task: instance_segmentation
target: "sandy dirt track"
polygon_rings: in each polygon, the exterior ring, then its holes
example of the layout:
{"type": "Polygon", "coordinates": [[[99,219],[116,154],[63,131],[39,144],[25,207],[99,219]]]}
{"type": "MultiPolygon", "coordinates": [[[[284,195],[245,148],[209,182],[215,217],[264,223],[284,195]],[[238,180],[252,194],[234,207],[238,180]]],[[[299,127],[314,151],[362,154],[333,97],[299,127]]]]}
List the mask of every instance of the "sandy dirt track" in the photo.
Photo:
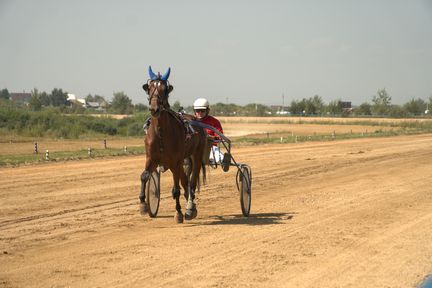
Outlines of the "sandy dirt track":
{"type": "Polygon", "coordinates": [[[234,179],[236,171],[211,170],[208,176],[209,183],[199,194],[198,219],[179,225],[174,223],[174,202],[170,197],[171,175],[169,171],[162,175],[162,200],[158,218],[154,219],[138,214],[139,177],[144,163],[144,156],[135,156],[46,164],[0,169],[0,287],[416,287],[425,276],[432,273],[432,134],[384,138],[245,147],[235,149],[234,155],[238,161],[247,163],[253,168],[253,193],[251,218],[242,218],[234,179]]]}

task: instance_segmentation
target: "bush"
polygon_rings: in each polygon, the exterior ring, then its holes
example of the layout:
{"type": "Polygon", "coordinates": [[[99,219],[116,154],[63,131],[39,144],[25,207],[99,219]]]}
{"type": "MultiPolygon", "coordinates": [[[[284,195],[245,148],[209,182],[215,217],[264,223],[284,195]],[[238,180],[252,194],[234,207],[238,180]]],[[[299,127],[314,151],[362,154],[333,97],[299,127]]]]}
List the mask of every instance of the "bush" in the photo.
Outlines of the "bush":
{"type": "Polygon", "coordinates": [[[30,111],[26,109],[12,105],[0,105],[0,129],[3,133],[12,132],[22,136],[30,136],[34,137],[53,136],[61,138],[78,138],[83,135],[100,134],[104,135],[139,136],[143,135],[142,127],[145,121],[149,117],[149,113],[139,113],[132,116],[119,120],[111,118],[102,118],[90,116],[61,114],[59,108],[46,108],[41,111],[30,111]]]}

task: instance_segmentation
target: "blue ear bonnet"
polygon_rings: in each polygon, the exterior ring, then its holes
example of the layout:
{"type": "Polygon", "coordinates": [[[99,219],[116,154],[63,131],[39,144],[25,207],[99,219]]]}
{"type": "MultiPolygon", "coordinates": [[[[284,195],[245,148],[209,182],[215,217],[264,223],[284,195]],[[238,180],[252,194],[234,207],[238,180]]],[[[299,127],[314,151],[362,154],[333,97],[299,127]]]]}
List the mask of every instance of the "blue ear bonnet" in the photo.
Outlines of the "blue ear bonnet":
{"type": "Polygon", "coordinates": [[[162,76],[159,75],[161,74],[156,75],[152,70],[151,66],[150,65],[148,70],[149,74],[151,80],[155,80],[159,79],[165,81],[167,81],[169,77],[170,73],[170,66],[168,69],[166,73],[162,76]]]}

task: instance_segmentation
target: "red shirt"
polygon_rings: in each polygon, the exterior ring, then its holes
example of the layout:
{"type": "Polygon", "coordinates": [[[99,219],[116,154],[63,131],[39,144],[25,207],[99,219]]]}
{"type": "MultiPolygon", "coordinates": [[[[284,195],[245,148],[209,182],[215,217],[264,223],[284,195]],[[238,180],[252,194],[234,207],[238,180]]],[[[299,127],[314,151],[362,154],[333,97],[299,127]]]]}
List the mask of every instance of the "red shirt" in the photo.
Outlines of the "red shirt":
{"type": "MultiPolygon", "coordinates": [[[[223,134],[223,130],[220,121],[213,117],[213,116],[208,115],[201,119],[200,120],[200,121],[208,125],[212,126],[218,130],[219,132],[223,134]]],[[[214,132],[208,129],[205,129],[209,136],[216,137],[218,137],[219,138],[217,134],[214,132]]]]}

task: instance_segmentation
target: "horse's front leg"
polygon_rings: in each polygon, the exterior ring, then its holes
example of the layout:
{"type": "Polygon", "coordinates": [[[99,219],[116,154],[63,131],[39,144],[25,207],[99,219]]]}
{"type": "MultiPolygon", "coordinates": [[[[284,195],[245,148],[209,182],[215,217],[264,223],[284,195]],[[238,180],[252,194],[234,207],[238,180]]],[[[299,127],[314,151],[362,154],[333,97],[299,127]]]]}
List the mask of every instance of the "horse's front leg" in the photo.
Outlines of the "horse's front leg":
{"type": "Polygon", "coordinates": [[[146,202],[145,190],[146,184],[149,179],[152,172],[154,172],[157,166],[158,165],[153,162],[149,160],[147,161],[146,162],[146,166],[144,171],[142,172],[141,177],[141,188],[139,196],[140,202],[140,213],[143,215],[147,214],[149,210],[148,205],[146,202]]]}
{"type": "Polygon", "coordinates": [[[181,210],[180,199],[180,190],[179,179],[181,171],[183,171],[182,163],[180,163],[175,167],[171,169],[173,176],[173,182],[172,195],[173,197],[176,201],[176,213],[174,217],[177,223],[183,223],[183,214],[181,210]]]}

